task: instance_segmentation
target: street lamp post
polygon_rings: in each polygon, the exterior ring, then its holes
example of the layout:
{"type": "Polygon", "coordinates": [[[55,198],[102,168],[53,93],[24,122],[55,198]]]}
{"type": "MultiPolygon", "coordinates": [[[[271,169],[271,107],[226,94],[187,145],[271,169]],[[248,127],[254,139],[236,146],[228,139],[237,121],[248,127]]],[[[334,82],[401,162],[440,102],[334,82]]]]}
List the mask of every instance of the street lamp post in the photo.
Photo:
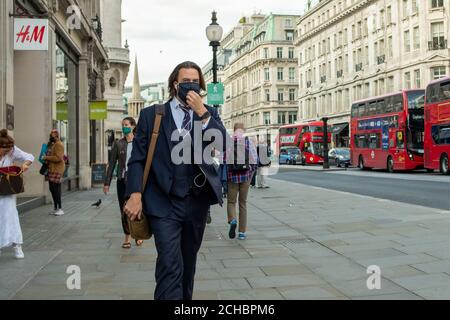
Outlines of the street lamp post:
{"type": "Polygon", "coordinates": [[[323,168],[326,169],[330,169],[329,160],[329,154],[328,133],[328,120],[330,120],[326,117],[325,116],[322,120],[324,124],[323,130],[324,134],[324,159],[323,168]]]}
{"type": "MultiPolygon", "coordinates": [[[[212,22],[206,29],[206,35],[209,41],[210,41],[210,45],[213,49],[213,67],[212,65],[213,73],[213,83],[216,84],[218,83],[217,74],[217,55],[218,47],[220,47],[220,41],[222,40],[223,34],[223,29],[217,22],[217,14],[214,10],[212,13],[212,22]]],[[[218,107],[216,104],[214,107],[218,107]]]]}

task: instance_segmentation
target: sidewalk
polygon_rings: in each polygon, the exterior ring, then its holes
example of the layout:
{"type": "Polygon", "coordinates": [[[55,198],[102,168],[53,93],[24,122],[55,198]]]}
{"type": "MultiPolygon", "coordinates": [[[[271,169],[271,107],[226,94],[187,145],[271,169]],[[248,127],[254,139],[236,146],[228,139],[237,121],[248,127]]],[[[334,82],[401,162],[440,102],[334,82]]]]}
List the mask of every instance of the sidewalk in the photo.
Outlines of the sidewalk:
{"type": "MultiPolygon", "coordinates": [[[[195,299],[227,300],[234,299],[450,299],[450,213],[427,208],[353,195],[269,179],[271,190],[251,190],[249,202],[249,239],[244,242],[229,240],[224,208],[214,208],[212,215],[213,222],[206,230],[203,246],[199,255],[195,299]],[[369,265],[379,265],[382,273],[381,290],[368,290],[366,283],[369,276],[366,270],[369,265]]],[[[5,250],[0,258],[0,299],[153,299],[156,253],[152,241],[145,242],[144,248],[120,249],[123,238],[115,195],[104,197],[99,190],[72,194],[63,201],[67,216],[58,218],[48,215],[52,207],[46,206],[32,211],[21,217],[25,239],[25,261],[15,261],[10,250],[5,250]],[[81,269],[81,290],[69,291],[66,286],[68,276],[66,272],[68,265],[78,265],[81,269]],[[105,202],[99,210],[89,206],[100,198],[105,202]]]]}
{"type": "Polygon", "coordinates": [[[347,169],[345,168],[339,168],[331,165],[329,169],[325,169],[324,170],[323,165],[304,165],[306,166],[298,165],[280,165],[279,167],[283,169],[287,169],[300,170],[307,171],[324,172],[343,171],[347,171],[347,169]]]}

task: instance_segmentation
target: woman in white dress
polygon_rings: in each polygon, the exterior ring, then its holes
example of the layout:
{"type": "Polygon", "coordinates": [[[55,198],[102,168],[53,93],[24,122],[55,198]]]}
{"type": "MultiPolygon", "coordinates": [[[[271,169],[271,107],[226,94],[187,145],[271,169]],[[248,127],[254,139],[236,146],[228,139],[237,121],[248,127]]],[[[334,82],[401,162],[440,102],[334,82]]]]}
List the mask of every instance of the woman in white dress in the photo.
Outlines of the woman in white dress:
{"type": "MultiPolygon", "coordinates": [[[[19,220],[19,216],[16,206],[16,195],[10,196],[0,196],[0,253],[1,255],[1,249],[4,248],[13,246],[16,259],[24,259],[24,254],[22,250],[23,238],[19,220]]],[[[34,160],[33,155],[24,152],[14,145],[14,139],[8,135],[8,131],[4,129],[0,131],[0,167],[7,167],[15,165],[18,163],[22,164],[22,169],[25,173],[29,168],[34,160]]]]}

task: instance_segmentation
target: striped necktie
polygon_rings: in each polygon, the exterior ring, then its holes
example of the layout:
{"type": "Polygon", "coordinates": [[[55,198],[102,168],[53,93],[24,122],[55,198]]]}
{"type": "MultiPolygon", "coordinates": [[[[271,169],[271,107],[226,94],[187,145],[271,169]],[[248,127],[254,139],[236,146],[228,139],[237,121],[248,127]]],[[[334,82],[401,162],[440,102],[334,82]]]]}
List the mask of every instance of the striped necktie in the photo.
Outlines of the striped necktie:
{"type": "Polygon", "coordinates": [[[185,113],[185,117],[184,117],[181,130],[185,130],[189,133],[192,129],[192,124],[190,112],[191,109],[188,107],[181,105],[180,106],[181,110],[185,113]]]}

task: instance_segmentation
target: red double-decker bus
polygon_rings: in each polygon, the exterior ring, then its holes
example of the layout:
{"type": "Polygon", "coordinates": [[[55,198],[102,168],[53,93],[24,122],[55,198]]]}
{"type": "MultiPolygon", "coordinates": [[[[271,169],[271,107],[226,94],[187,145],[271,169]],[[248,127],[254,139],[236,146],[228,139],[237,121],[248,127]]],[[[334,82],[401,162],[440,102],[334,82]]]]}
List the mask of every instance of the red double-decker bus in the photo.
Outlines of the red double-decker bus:
{"type": "Polygon", "coordinates": [[[357,166],[362,170],[371,168],[376,169],[386,169],[390,172],[420,169],[424,167],[423,155],[424,151],[424,116],[425,90],[406,90],[400,92],[356,102],[352,105],[351,124],[351,153],[353,165],[357,166]]]}
{"type": "Polygon", "coordinates": [[[440,170],[441,173],[446,175],[450,174],[449,168],[450,146],[450,76],[436,81],[429,84],[426,91],[425,120],[425,168],[429,171],[440,170]]]}
{"type": "MultiPolygon", "coordinates": [[[[286,147],[298,147],[302,154],[302,165],[311,164],[322,164],[324,161],[324,123],[320,121],[301,124],[297,124],[280,127],[278,143],[279,148],[286,147]]],[[[328,127],[328,133],[329,137],[328,142],[331,143],[331,127],[328,127]]]]}

